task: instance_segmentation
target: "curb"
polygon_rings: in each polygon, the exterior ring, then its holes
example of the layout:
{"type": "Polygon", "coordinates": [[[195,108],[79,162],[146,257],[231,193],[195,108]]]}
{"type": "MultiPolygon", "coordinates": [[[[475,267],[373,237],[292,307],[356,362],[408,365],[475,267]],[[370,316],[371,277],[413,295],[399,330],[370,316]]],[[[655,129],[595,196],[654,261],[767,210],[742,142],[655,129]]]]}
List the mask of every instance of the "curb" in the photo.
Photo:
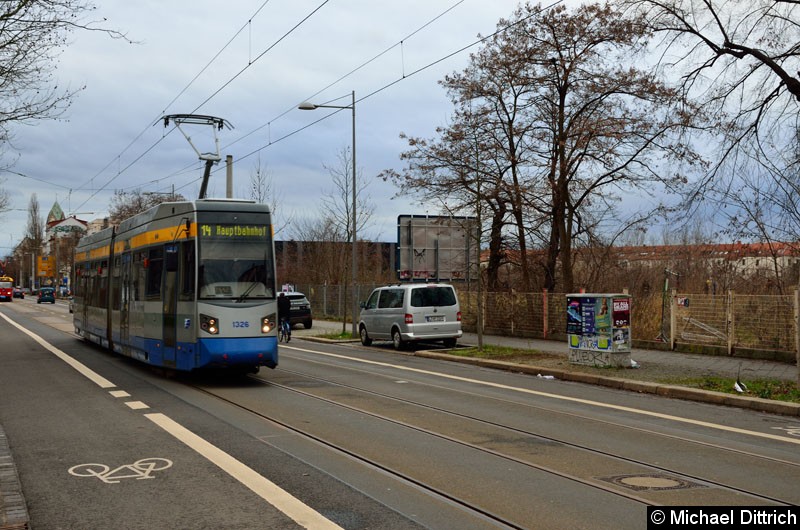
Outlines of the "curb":
{"type": "MultiPolygon", "coordinates": [[[[725,393],[672,385],[627,379],[615,378],[581,372],[573,372],[507,362],[457,356],[430,350],[399,353],[428,358],[442,360],[533,375],[553,376],[557,379],[594,385],[635,392],[653,394],[670,398],[687,400],[747,409],[781,415],[800,417],[800,404],[760,398],[734,395],[725,393]]],[[[340,343],[361,342],[357,339],[336,340],[309,336],[301,338],[306,341],[325,343],[340,343]]]]}
{"type": "Polygon", "coordinates": [[[0,424],[0,530],[23,530],[29,528],[29,516],[18,475],[17,470],[12,458],[5,433],[0,424]]]}
{"type": "Polygon", "coordinates": [[[800,417],[800,404],[753,397],[739,396],[725,393],[658,383],[616,378],[578,372],[572,372],[506,362],[463,357],[431,351],[416,351],[411,355],[427,358],[442,360],[534,375],[549,375],[561,380],[577,382],[642,393],[648,393],[670,398],[688,400],[735,407],[788,416],[800,417]]]}

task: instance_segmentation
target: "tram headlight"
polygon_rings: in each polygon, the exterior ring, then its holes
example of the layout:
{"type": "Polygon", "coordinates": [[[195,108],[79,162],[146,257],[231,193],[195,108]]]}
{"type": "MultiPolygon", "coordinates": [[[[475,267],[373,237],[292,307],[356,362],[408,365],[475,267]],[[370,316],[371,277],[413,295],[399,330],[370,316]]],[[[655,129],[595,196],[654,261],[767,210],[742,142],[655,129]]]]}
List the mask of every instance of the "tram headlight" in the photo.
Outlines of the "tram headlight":
{"type": "Polygon", "coordinates": [[[200,328],[204,331],[210,334],[214,335],[219,333],[219,327],[217,318],[212,316],[201,314],[200,317],[200,328]]]}
{"type": "Polygon", "coordinates": [[[266,334],[276,328],[276,324],[277,320],[275,312],[263,318],[261,320],[262,325],[261,328],[262,333],[266,334]]]}

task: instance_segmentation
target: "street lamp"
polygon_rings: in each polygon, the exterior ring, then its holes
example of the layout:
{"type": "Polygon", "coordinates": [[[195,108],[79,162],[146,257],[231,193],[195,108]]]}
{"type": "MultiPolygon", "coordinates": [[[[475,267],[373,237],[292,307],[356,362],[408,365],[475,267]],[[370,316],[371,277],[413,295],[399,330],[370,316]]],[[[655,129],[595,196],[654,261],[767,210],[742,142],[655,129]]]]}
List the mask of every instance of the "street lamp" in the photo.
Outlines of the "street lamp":
{"type": "Polygon", "coordinates": [[[355,92],[351,91],[351,105],[347,106],[325,105],[318,105],[307,101],[302,103],[297,107],[301,110],[315,110],[319,108],[348,109],[352,109],[352,248],[352,264],[351,268],[352,272],[351,286],[352,292],[352,335],[357,337],[357,321],[358,305],[356,289],[357,281],[357,218],[356,214],[357,208],[356,177],[356,143],[355,92]]]}

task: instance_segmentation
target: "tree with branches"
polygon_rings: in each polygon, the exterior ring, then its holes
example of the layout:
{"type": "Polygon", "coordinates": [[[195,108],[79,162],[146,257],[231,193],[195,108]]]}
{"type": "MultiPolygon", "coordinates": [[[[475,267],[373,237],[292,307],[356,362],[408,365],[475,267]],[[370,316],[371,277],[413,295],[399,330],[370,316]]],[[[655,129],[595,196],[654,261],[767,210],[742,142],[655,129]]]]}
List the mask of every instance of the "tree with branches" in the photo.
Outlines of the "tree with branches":
{"type": "Polygon", "coordinates": [[[84,0],[8,0],[0,4],[0,144],[4,144],[10,140],[12,125],[20,123],[29,123],[40,120],[56,118],[62,114],[80,88],[74,89],[59,87],[53,79],[57,56],[68,43],[70,34],[77,30],[100,31],[114,38],[125,38],[121,33],[99,27],[100,21],[91,20],[90,15],[96,8],[91,2],[84,0]]]}
{"type": "Polygon", "coordinates": [[[40,253],[44,243],[45,231],[45,222],[42,217],[38,200],[36,193],[32,193],[30,199],[28,209],[28,218],[25,235],[27,242],[27,246],[26,251],[33,252],[37,254],[40,253]]]}
{"type": "Polygon", "coordinates": [[[720,120],[715,125],[719,136],[716,162],[687,196],[687,207],[699,207],[706,201],[724,215],[722,232],[734,237],[759,240],[800,240],[800,218],[796,198],[800,190],[800,139],[798,117],[800,98],[800,73],[797,65],[800,58],[800,2],[793,0],[754,0],[747,2],[726,2],[710,0],[621,0],[629,12],[643,17],[651,30],[663,38],[658,42],[661,52],[658,67],[680,75],[680,89],[720,120]]]}
{"type": "MultiPolygon", "coordinates": [[[[448,76],[443,81],[457,107],[452,126],[439,131],[440,138],[431,142],[411,137],[404,159],[412,162],[404,172],[384,172],[384,176],[404,188],[427,194],[436,189],[442,202],[461,196],[459,208],[481,201],[497,216],[492,221],[513,244],[522,275],[521,289],[532,289],[532,275],[527,262],[530,245],[545,249],[543,286],[549,290],[558,286],[568,292],[574,289],[573,254],[576,241],[586,243],[644,221],[651,212],[643,211],[624,216],[615,208],[625,193],[680,188],[685,180],[680,168],[703,162],[681,136],[704,116],[662,79],[633,64],[645,52],[649,33],[642,19],[625,18],[611,5],[587,4],[573,11],[559,5],[544,12],[539,6],[522,5],[509,20],[500,20],[497,31],[473,57],[465,71],[448,76]],[[481,186],[471,183],[480,175],[481,186]],[[468,155],[477,148],[479,156],[468,155]]],[[[490,251],[499,251],[498,235],[491,235],[490,251]]]]}
{"type": "Polygon", "coordinates": [[[144,192],[139,189],[130,191],[116,190],[110,201],[109,212],[109,224],[117,226],[124,220],[163,202],[174,202],[183,201],[187,200],[180,194],[168,193],[144,192]]]}
{"type": "MultiPolygon", "coordinates": [[[[100,31],[114,38],[126,38],[121,32],[100,27],[101,21],[90,18],[96,7],[88,0],[8,0],[0,3],[0,152],[4,152],[12,137],[12,128],[18,124],[30,124],[42,120],[59,118],[69,106],[73,98],[82,88],[62,88],[53,79],[59,53],[68,45],[70,35],[75,31],[100,31]]],[[[11,206],[7,192],[0,188],[0,214],[11,206]]]]}

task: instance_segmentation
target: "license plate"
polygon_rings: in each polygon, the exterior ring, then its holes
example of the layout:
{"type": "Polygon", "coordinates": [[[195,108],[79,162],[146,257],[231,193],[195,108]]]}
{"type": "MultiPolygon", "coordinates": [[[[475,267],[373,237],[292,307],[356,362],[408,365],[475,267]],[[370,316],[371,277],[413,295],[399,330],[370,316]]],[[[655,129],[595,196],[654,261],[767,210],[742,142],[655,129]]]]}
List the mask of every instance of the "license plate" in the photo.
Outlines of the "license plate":
{"type": "Polygon", "coordinates": [[[443,316],[426,316],[426,321],[429,322],[444,322],[446,318],[442,315],[443,316]]]}

